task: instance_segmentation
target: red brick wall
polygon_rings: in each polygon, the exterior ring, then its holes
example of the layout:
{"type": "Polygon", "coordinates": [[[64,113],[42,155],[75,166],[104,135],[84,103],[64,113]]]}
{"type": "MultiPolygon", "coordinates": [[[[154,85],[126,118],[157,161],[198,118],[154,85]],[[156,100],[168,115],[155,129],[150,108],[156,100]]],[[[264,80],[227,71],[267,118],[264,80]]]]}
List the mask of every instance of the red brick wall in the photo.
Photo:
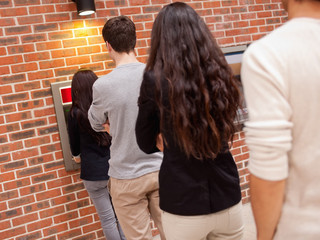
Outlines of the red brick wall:
{"type": "MultiPolygon", "coordinates": [[[[70,0],[0,0],[0,90],[1,94],[0,127],[0,239],[102,239],[102,233],[96,212],[80,180],[78,171],[65,172],[56,118],[50,86],[52,82],[70,80],[74,72],[80,67],[89,67],[99,75],[109,72],[115,66],[109,58],[101,36],[101,30],[107,18],[122,14],[130,16],[136,24],[138,37],[136,53],[140,61],[146,61],[153,19],[163,5],[173,1],[167,0],[96,0],[97,13],[88,17],[77,17],[75,3],[70,0]]],[[[245,44],[258,39],[286,21],[285,13],[281,9],[280,0],[235,0],[209,1],[191,0],[187,2],[196,9],[205,20],[221,46],[231,46],[245,44]]],[[[237,133],[233,151],[240,172],[244,203],[249,199],[247,178],[248,174],[246,167],[249,152],[245,145],[243,133],[237,133]]]]}

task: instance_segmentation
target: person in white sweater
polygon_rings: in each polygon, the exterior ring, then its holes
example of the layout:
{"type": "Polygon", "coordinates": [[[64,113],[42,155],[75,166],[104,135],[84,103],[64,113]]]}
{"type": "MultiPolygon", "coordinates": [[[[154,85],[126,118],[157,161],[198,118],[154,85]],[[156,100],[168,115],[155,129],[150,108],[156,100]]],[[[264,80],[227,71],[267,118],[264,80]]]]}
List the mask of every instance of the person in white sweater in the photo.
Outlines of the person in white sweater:
{"type": "Polygon", "coordinates": [[[249,119],[245,125],[246,141],[250,150],[249,169],[251,173],[250,183],[252,208],[256,223],[258,240],[267,240],[271,239],[284,240],[311,240],[320,239],[320,132],[319,128],[320,118],[320,0],[285,0],[283,5],[288,12],[289,21],[265,37],[250,45],[244,55],[241,73],[249,115],[249,119]]]}

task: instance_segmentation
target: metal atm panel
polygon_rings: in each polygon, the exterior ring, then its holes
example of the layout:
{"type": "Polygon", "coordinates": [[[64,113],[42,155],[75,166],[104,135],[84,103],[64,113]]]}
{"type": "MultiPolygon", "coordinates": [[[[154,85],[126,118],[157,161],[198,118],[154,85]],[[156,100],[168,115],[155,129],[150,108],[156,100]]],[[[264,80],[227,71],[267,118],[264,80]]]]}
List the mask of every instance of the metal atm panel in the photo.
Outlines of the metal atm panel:
{"type": "Polygon", "coordinates": [[[51,86],[54,104],[57,120],[59,132],[62,148],[64,163],[66,171],[70,171],[75,170],[80,168],[80,164],[75,163],[72,159],[72,156],[70,148],[68,135],[67,128],[67,121],[72,102],[71,93],[71,81],[67,81],[63,82],[52,83],[51,86]]]}

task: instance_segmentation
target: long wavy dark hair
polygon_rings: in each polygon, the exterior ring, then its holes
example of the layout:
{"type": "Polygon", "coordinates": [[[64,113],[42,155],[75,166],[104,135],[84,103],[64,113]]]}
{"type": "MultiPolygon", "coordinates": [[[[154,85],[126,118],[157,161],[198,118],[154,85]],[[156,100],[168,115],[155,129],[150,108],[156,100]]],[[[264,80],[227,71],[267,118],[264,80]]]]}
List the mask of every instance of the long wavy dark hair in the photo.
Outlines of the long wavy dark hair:
{"type": "Polygon", "coordinates": [[[154,23],[152,31],[150,55],[145,69],[154,73],[156,80],[156,90],[155,94],[161,117],[161,129],[163,128],[164,112],[168,110],[162,103],[163,93],[162,81],[167,81],[170,106],[169,110],[172,121],[175,140],[188,156],[192,156],[198,159],[213,158],[222,150],[222,146],[233,138],[236,128],[234,123],[240,100],[240,92],[231,70],[222,52],[204,21],[190,6],[181,2],[175,2],[164,7],[159,13],[154,23]]]}
{"type": "Polygon", "coordinates": [[[92,96],[92,87],[94,83],[98,78],[94,72],[88,69],[79,69],[74,75],[72,81],[71,88],[72,100],[72,104],[70,112],[71,116],[76,118],[79,126],[83,131],[87,131],[100,146],[109,146],[111,138],[107,133],[103,132],[95,132],[92,128],[88,119],[88,111],[92,102],[93,97],[92,96]]]}

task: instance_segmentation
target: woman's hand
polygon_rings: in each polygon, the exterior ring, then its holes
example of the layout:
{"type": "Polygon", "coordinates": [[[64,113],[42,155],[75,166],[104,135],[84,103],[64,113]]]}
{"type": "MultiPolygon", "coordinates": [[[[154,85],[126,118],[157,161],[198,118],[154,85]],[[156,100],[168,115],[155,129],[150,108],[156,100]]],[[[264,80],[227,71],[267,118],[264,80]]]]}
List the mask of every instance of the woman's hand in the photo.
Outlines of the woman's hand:
{"type": "Polygon", "coordinates": [[[79,156],[73,156],[72,158],[76,163],[80,163],[81,161],[81,157],[79,156]]]}

